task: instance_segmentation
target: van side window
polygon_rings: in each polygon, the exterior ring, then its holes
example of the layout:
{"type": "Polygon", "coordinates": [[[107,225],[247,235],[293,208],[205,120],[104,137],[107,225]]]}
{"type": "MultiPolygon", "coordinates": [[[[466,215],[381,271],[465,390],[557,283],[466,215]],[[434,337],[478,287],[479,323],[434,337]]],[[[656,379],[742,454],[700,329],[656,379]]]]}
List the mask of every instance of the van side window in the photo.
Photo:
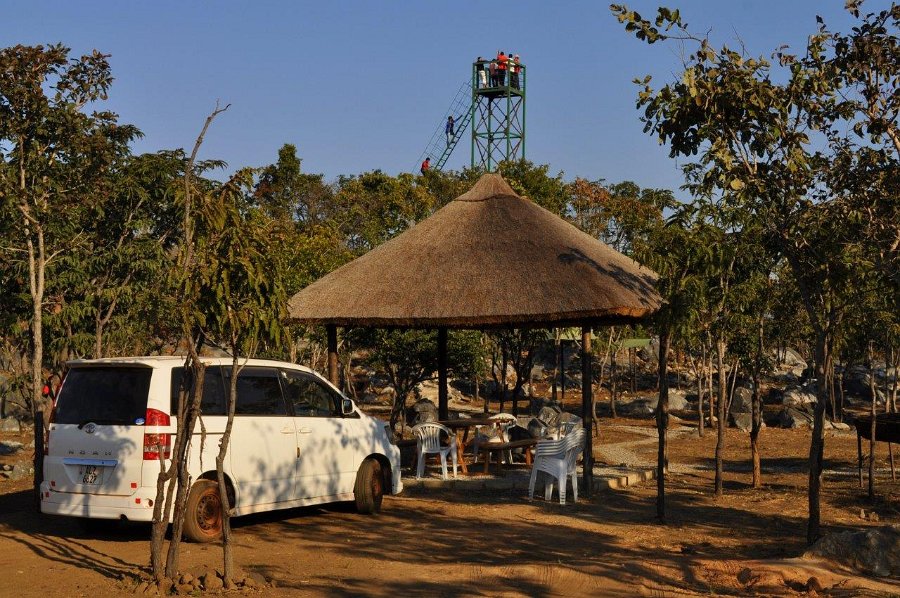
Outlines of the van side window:
{"type": "MultiPolygon", "coordinates": [[[[275,369],[259,367],[246,367],[239,374],[237,384],[237,401],[235,409],[236,415],[268,415],[283,416],[288,415],[275,369]]],[[[225,382],[229,384],[230,372],[225,370],[225,382]]]]}
{"type": "MultiPolygon", "coordinates": [[[[203,394],[201,401],[201,416],[226,415],[226,391],[222,377],[221,366],[208,366],[205,371],[203,394]]],[[[179,393],[181,382],[184,375],[184,367],[172,368],[171,383],[171,414],[175,416],[178,412],[179,393]]],[[[189,394],[186,400],[190,400],[189,394]]]]}
{"type": "Polygon", "coordinates": [[[282,370],[282,381],[284,385],[286,398],[293,406],[295,417],[333,417],[339,415],[337,398],[334,392],[313,377],[303,372],[282,370]]]}

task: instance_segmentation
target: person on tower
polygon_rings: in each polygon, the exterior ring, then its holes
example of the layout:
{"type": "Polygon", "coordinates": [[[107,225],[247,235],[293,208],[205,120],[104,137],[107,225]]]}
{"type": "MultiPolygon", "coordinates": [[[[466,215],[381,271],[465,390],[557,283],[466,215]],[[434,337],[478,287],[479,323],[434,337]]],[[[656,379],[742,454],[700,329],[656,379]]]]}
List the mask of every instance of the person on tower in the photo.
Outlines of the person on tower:
{"type": "Polygon", "coordinates": [[[451,115],[449,115],[445,127],[445,133],[447,140],[447,144],[448,146],[455,135],[455,129],[454,131],[455,124],[454,117],[451,115]]]}
{"type": "Polygon", "coordinates": [[[498,73],[498,86],[502,86],[506,85],[506,73],[508,66],[508,58],[504,52],[500,51],[498,54],[497,60],[498,66],[497,65],[498,73]]]}
{"type": "Polygon", "coordinates": [[[489,66],[489,70],[491,83],[491,87],[497,87],[498,85],[497,78],[498,80],[497,73],[497,63],[496,58],[490,62],[489,66]]]}
{"type": "Polygon", "coordinates": [[[420,169],[421,174],[424,175],[430,168],[430,157],[426,157],[426,158],[422,163],[420,169]]]}
{"type": "Polygon", "coordinates": [[[521,70],[520,59],[519,55],[515,54],[513,58],[510,61],[510,71],[511,83],[514,88],[519,89],[520,85],[519,74],[521,70]]]}
{"type": "Polygon", "coordinates": [[[483,88],[487,87],[487,83],[485,71],[485,62],[481,56],[479,56],[476,61],[476,68],[478,80],[478,84],[479,88],[483,88]]]}

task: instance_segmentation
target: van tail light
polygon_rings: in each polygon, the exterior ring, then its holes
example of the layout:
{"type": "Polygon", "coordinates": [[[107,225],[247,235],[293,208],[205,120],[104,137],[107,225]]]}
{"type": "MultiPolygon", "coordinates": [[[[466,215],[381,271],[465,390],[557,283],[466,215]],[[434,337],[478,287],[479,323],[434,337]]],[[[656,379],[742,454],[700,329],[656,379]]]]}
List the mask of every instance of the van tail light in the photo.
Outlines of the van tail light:
{"type": "MultiPolygon", "coordinates": [[[[157,461],[160,457],[160,451],[162,451],[162,457],[168,459],[171,455],[171,434],[147,433],[145,431],[143,445],[143,459],[157,461]]],[[[156,426],[170,426],[170,415],[155,409],[147,409],[145,420],[145,427],[156,426]]]]}

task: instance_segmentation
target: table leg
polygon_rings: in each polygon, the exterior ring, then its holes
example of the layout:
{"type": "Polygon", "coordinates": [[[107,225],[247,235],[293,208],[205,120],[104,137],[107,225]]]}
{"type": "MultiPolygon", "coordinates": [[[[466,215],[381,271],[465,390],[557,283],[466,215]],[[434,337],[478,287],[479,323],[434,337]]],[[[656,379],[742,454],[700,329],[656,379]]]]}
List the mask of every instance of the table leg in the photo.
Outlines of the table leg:
{"type": "Polygon", "coordinates": [[[461,441],[458,433],[456,437],[457,449],[457,455],[459,464],[461,470],[464,475],[468,475],[468,471],[465,459],[465,444],[464,439],[461,441]]]}

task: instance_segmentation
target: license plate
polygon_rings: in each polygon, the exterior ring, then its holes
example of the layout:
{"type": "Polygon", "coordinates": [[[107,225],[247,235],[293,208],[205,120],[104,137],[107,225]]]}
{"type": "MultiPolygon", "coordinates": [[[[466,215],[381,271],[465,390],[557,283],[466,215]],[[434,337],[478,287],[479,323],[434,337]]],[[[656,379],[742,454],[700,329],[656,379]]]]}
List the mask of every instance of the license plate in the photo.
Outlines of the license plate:
{"type": "Polygon", "coordinates": [[[101,466],[93,465],[82,465],[79,469],[79,474],[82,484],[89,485],[95,485],[100,483],[103,468],[101,466]]]}

